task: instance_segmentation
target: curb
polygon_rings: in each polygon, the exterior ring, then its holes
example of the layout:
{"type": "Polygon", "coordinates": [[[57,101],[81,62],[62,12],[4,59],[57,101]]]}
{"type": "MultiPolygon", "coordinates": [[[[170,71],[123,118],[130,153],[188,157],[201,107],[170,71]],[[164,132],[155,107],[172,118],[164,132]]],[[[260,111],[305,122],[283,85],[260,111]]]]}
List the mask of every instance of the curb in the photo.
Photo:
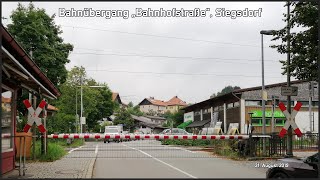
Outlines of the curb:
{"type": "Polygon", "coordinates": [[[90,162],[88,170],[85,176],[85,178],[92,178],[94,165],[97,157],[97,153],[96,155],[90,162]]]}

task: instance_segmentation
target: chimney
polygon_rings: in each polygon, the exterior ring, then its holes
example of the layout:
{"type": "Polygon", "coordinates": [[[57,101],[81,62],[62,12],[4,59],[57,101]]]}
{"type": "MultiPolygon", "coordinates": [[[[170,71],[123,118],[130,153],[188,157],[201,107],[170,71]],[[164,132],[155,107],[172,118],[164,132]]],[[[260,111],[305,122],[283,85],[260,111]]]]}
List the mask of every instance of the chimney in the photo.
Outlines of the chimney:
{"type": "Polygon", "coordinates": [[[178,98],[178,96],[175,96],[175,98],[178,98]]]}

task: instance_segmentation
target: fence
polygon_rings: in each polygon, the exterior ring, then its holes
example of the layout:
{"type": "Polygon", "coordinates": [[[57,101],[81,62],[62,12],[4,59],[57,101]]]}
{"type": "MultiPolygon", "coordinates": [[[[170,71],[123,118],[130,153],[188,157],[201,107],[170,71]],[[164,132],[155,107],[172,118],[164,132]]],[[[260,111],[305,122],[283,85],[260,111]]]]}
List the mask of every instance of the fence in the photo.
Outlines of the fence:
{"type": "Polygon", "coordinates": [[[27,138],[32,138],[32,136],[23,136],[15,135],[17,136],[6,135],[2,135],[2,139],[10,139],[11,142],[15,142],[13,143],[15,147],[14,149],[15,151],[15,157],[18,158],[19,158],[18,164],[17,166],[15,162],[14,165],[14,169],[17,169],[19,172],[19,176],[23,175],[24,177],[27,168],[26,167],[26,159],[28,155],[27,152],[27,148],[28,144],[27,142],[27,138]]]}
{"type": "MultiPolygon", "coordinates": [[[[243,156],[253,156],[260,157],[264,156],[268,157],[277,156],[285,156],[287,152],[287,141],[288,135],[285,135],[285,137],[281,138],[276,134],[270,134],[270,138],[253,138],[251,144],[252,142],[252,147],[245,152],[244,150],[241,154],[243,156]],[[266,154],[263,154],[263,145],[265,142],[266,150],[266,154]]],[[[316,151],[318,147],[319,143],[319,138],[318,133],[305,133],[300,137],[296,136],[298,135],[293,135],[292,149],[295,150],[299,151],[301,150],[312,151],[312,150],[316,151]]]]}

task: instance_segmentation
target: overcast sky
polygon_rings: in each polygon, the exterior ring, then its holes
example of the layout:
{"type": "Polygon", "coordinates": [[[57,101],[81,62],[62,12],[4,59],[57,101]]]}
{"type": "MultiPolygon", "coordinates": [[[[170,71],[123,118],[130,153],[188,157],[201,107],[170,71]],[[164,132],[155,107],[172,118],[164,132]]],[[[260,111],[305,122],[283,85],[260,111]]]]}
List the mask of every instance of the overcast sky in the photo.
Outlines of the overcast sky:
{"type": "MultiPolygon", "coordinates": [[[[75,66],[85,66],[88,76],[93,78],[99,82],[106,82],[113,92],[118,92],[125,103],[132,101],[136,105],[145,98],[151,96],[161,100],[168,100],[176,95],[188,103],[200,102],[209,98],[211,94],[219,91],[227,85],[238,86],[245,88],[261,85],[261,39],[260,30],[279,29],[285,26],[282,14],[287,12],[283,2],[178,2],[171,3],[167,2],[76,2],[34,2],[36,7],[44,8],[49,15],[56,14],[55,23],[62,26],[64,41],[74,45],[74,50],[69,57],[71,61],[67,66],[68,70],[75,66]],[[168,10],[174,8],[179,9],[211,8],[206,17],[157,17],[132,18],[131,14],[136,14],[136,8],[159,10],[161,8],[168,10]],[[103,17],[59,17],[59,8],[82,10],[87,7],[96,10],[129,10],[130,18],[114,17],[107,19],[103,17]],[[210,18],[210,14],[216,15],[215,8],[224,8],[228,10],[255,10],[262,9],[261,17],[238,17],[234,19],[227,17],[214,17],[210,18]]],[[[286,76],[282,76],[281,64],[277,60],[285,59],[286,55],[277,54],[276,49],[272,49],[268,46],[279,42],[270,42],[272,37],[264,35],[265,69],[265,84],[277,83],[286,81],[286,76]]],[[[2,16],[9,19],[3,21],[4,26],[10,22],[10,14],[17,6],[17,2],[2,2],[2,16]]]]}

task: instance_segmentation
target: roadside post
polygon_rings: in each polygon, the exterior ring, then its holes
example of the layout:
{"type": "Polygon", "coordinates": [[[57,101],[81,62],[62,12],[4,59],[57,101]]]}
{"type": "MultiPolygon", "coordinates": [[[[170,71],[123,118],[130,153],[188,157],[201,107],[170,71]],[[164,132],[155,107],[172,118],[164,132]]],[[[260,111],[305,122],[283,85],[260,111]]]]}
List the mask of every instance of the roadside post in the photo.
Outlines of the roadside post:
{"type": "Polygon", "coordinates": [[[254,127],[252,125],[252,114],[255,114],[252,112],[247,113],[249,114],[250,118],[250,123],[249,138],[249,151],[250,157],[253,157],[253,150],[254,152],[252,137],[252,133],[254,129],[254,127]]]}

